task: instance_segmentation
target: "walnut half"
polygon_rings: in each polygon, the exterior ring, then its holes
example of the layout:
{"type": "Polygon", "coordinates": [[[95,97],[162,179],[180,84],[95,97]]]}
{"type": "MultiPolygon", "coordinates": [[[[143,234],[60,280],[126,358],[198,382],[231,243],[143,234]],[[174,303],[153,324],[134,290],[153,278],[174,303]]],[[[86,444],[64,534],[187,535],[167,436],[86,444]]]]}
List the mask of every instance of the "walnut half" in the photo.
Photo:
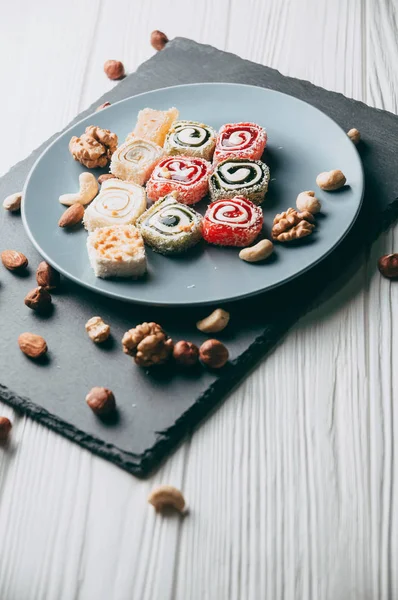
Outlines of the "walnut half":
{"type": "Polygon", "coordinates": [[[273,239],[282,242],[286,242],[302,238],[310,235],[315,227],[314,218],[312,214],[308,211],[299,212],[290,207],[287,211],[275,216],[271,233],[273,239]]]}
{"type": "Polygon", "coordinates": [[[69,143],[69,149],[73,157],[87,168],[105,167],[109,162],[117,147],[118,141],[117,135],[108,130],[95,126],[88,126],[83,134],[79,137],[73,136],[69,143]]]}
{"type": "Polygon", "coordinates": [[[122,341],[123,350],[127,354],[133,357],[136,364],[143,367],[148,367],[165,363],[170,357],[173,351],[174,343],[164,331],[160,325],[152,322],[149,323],[145,322],[124,333],[122,341]]]}

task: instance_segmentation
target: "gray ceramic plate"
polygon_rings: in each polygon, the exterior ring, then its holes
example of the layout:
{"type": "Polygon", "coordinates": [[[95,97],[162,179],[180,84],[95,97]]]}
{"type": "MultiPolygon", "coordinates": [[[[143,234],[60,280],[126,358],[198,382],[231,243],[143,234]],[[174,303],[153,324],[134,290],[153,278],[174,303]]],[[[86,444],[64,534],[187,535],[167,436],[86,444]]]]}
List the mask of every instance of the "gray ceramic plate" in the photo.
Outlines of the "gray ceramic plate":
{"type": "MultiPolygon", "coordinates": [[[[353,225],[360,208],[364,187],[363,170],[356,148],[338,125],[319,110],[291,96],[262,88],[237,84],[210,83],[178,86],[150,92],[126,99],[88,117],[61,135],[43,153],[34,166],[26,182],[22,214],[25,227],[36,248],[46,260],[67,277],[95,291],[112,297],[146,304],[169,305],[220,303],[259,293],[279,285],[297,276],[325,257],[342,239],[353,225]],[[159,110],[175,106],[179,109],[181,118],[202,121],[218,129],[224,122],[255,121],[266,128],[269,140],[263,159],[271,168],[271,184],[264,206],[264,233],[268,238],[274,215],[294,205],[298,191],[316,189],[323,206],[315,234],[295,245],[276,245],[273,257],[265,264],[248,264],[238,258],[238,249],[213,247],[203,243],[181,257],[165,257],[148,250],[149,275],[141,281],[121,280],[102,280],[95,277],[90,267],[86,250],[86,233],[84,229],[67,233],[56,225],[64,209],[58,201],[59,195],[77,190],[78,176],[85,168],[72,159],[67,146],[71,136],[81,134],[87,125],[93,124],[112,130],[123,140],[133,128],[138,110],[148,106],[159,110]],[[339,168],[345,173],[349,185],[337,192],[328,193],[318,190],[315,181],[318,172],[339,168]]],[[[207,203],[205,199],[197,208],[203,213],[207,203]]]]}

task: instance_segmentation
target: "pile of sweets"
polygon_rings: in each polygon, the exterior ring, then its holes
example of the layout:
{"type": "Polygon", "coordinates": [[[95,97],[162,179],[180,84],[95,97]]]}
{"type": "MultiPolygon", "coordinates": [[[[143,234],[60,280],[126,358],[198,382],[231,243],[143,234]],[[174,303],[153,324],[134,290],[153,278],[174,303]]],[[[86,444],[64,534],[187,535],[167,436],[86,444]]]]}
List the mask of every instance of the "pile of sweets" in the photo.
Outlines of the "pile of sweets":
{"type": "Polygon", "coordinates": [[[223,246],[245,247],[253,243],[262,231],[263,215],[259,205],[264,201],[270,178],[269,167],[261,160],[267,141],[266,131],[258,124],[247,122],[224,124],[217,133],[211,126],[197,121],[179,120],[179,111],[175,108],[160,110],[145,108],[139,112],[135,128],[110,156],[110,172],[114,177],[103,182],[100,192],[86,209],[83,221],[89,234],[87,244],[89,258],[96,277],[141,277],[146,271],[145,244],[157,252],[167,255],[186,251],[203,239],[208,243],[223,246]],[[191,207],[207,196],[211,197],[203,216],[191,207]]]}

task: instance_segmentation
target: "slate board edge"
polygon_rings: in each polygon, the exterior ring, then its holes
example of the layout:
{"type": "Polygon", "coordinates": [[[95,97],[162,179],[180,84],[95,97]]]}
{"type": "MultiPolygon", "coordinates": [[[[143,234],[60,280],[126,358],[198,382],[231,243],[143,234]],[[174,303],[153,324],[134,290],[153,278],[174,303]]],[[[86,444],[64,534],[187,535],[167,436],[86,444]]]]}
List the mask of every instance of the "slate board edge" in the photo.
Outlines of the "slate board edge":
{"type": "MultiPolygon", "coordinates": [[[[122,450],[80,430],[52,414],[25,397],[19,396],[0,384],[0,399],[51,429],[92,452],[109,460],[138,477],[145,477],[165,459],[166,449],[169,454],[213,409],[219,406],[221,396],[225,397],[257,363],[264,355],[270,351],[295,322],[320,301],[319,297],[315,297],[312,305],[307,306],[297,314],[290,318],[283,331],[279,330],[274,339],[270,339],[268,329],[264,331],[218,380],[203,393],[189,409],[166,431],[158,432],[159,436],[153,447],[139,455],[122,450]],[[194,417],[195,424],[191,425],[194,417]]],[[[94,111],[96,107],[106,100],[112,101],[117,91],[120,92],[124,86],[123,80],[112,90],[103,95],[62,129],[42,144],[27,157],[15,165],[1,178],[0,183],[24,166],[26,162],[32,161],[61,133],[94,111]]],[[[392,201],[379,217],[384,221],[379,223],[379,231],[373,230],[372,238],[367,240],[368,244],[374,241],[378,234],[392,224],[397,217],[398,201],[392,201]]],[[[168,48],[179,47],[193,42],[185,38],[177,38],[168,44],[163,52],[152,57],[138,68],[134,75],[139,76],[143,67],[156,59],[163,59],[167,57],[168,48]]],[[[233,53],[223,53],[237,58],[242,62],[251,65],[255,64],[297,84],[318,89],[323,89],[310,82],[282,75],[276,70],[242,59],[233,53]]],[[[327,92],[332,96],[348,99],[343,94],[336,92],[327,92]]],[[[200,44],[201,49],[215,51],[212,46],[200,44]]],[[[354,99],[354,102],[364,107],[369,108],[365,103],[354,99]]],[[[384,110],[372,108],[378,112],[386,114],[384,110]]],[[[393,118],[397,117],[392,113],[388,113],[393,118]]]]}

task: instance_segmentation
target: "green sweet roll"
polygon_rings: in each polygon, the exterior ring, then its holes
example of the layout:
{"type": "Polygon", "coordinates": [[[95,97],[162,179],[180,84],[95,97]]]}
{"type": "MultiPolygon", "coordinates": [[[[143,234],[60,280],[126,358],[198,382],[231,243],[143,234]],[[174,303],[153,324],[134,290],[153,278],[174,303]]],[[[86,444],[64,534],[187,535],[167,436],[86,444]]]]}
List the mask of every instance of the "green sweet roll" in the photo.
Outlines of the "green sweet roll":
{"type": "Polygon", "coordinates": [[[262,203],[268,188],[270,173],[268,166],[264,163],[258,160],[240,159],[229,158],[219,163],[215,168],[213,173],[209,179],[210,196],[213,202],[221,198],[232,198],[238,195],[243,195],[254,203],[258,205],[262,203]]]}
{"type": "Polygon", "coordinates": [[[181,120],[175,122],[171,130],[167,135],[164,145],[164,149],[168,155],[180,155],[200,157],[210,161],[213,155],[216,143],[217,132],[211,127],[202,123],[193,121],[181,120]]]}
{"type": "Polygon", "coordinates": [[[176,201],[174,194],[169,194],[158,201],[141,215],[136,224],[145,242],[156,251],[162,254],[172,254],[182,252],[199,242],[202,236],[202,216],[191,208],[176,201]]]}

